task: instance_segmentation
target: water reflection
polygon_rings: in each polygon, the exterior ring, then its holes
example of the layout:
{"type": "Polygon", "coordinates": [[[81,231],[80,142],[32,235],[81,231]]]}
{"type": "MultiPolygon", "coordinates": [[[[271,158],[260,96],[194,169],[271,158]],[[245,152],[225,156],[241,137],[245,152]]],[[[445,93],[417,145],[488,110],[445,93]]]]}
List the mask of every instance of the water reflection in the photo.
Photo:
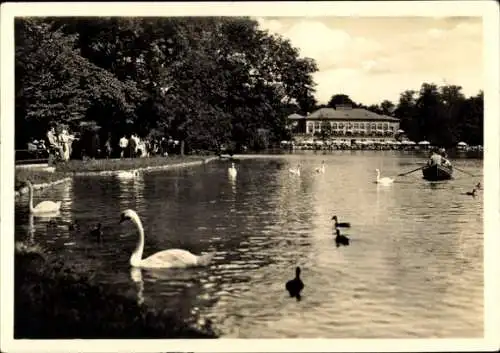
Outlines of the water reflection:
{"type": "Polygon", "coordinates": [[[137,210],[139,212],[141,211],[142,201],[144,198],[144,173],[139,173],[133,178],[116,178],[119,182],[120,194],[118,198],[120,210],[131,209],[137,210]]]}
{"type": "Polygon", "coordinates": [[[132,280],[137,286],[137,303],[140,307],[144,302],[144,283],[142,277],[142,272],[140,268],[132,267],[131,267],[130,271],[130,275],[132,280]]]}
{"type": "Polygon", "coordinates": [[[29,244],[34,245],[35,241],[34,236],[35,232],[34,217],[32,214],[29,214],[28,218],[27,235],[27,240],[29,244]]]}

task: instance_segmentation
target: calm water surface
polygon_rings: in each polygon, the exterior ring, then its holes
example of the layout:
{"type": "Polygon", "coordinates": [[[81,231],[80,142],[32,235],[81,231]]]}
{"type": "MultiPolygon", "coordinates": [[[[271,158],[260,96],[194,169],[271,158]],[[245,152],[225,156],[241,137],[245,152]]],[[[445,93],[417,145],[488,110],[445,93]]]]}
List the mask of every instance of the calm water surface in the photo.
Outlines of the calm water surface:
{"type": "MultiPolygon", "coordinates": [[[[230,180],[227,173],[228,163],[219,161],[191,168],[145,173],[135,180],[123,180],[108,176],[79,177],[35,196],[35,203],[45,199],[64,200],[57,229],[48,229],[46,220],[26,215],[27,195],[16,206],[16,237],[38,243],[70,262],[91,269],[98,281],[110,283],[122,294],[153,306],[171,309],[193,322],[210,318],[225,338],[386,338],[483,337],[483,213],[482,190],[476,198],[460,194],[470,190],[479,179],[455,171],[455,181],[432,183],[422,180],[420,171],[401,178],[391,186],[374,185],[376,167],[381,169],[382,176],[391,176],[417,168],[424,159],[395,152],[339,152],[286,155],[240,160],[236,180],[230,180]],[[146,237],[145,256],[167,248],[183,248],[196,253],[217,252],[212,264],[206,268],[131,271],[128,261],[137,241],[137,234],[131,222],[118,225],[120,210],[135,208],[143,221],[146,237]],[[332,237],[332,214],[352,223],[352,228],[342,231],[352,239],[350,247],[336,248],[332,237]],[[284,283],[293,277],[296,265],[301,266],[304,284],[303,300],[299,302],[286,296],[284,283]],[[104,226],[104,240],[99,244],[84,233],[98,221],[104,226]],[[83,226],[82,234],[70,232],[64,224],[76,220],[83,226]],[[298,178],[287,171],[298,163],[302,163],[302,175],[298,178]],[[319,167],[322,159],[326,162],[326,174],[314,175],[314,168],[319,167]]],[[[470,159],[454,160],[455,166],[476,174],[482,174],[482,161],[470,159]]]]}

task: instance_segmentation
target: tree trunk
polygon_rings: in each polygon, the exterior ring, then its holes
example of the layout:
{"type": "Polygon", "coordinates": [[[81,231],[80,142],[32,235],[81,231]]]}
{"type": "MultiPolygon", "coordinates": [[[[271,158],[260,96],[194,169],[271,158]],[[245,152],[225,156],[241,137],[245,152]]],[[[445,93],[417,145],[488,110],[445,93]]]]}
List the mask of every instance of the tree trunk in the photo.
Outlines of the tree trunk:
{"type": "Polygon", "coordinates": [[[186,141],[182,140],[180,142],[180,155],[183,156],[184,156],[184,150],[185,142],[186,141]]]}

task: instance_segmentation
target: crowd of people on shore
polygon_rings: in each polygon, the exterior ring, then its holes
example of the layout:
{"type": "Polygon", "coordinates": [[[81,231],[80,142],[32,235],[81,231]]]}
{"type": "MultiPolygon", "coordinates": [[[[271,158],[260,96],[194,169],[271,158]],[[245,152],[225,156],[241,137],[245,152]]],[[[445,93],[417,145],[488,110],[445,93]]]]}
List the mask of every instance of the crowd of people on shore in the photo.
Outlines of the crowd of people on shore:
{"type": "Polygon", "coordinates": [[[75,135],[69,132],[67,128],[63,127],[60,131],[56,131],[55,125],[51,125],[46,134],[46,139],[37,140],[33,138],[28,142],[27,147],[28,151],[33,152],[37,155],[47,152],[54,155],[59,159],[63,161],[69,160],[71,155],[73,142],[78,139],[75,135]]]}
{"type": "Polygon", "coordinates": [[[100,134],[96,131],[77,132],[73,133],[66,127],[51,125],[46,133],[45,138],[39,139],[31,138],[27,145],[27,149],[32,157],[39,158],[49,156],[49,160],[56,161],[67,161],[71,159],[98,158],[136,158],[154,156],[168,156],[169,153],[175,153],[179,146],[179,142],[169,137],[160,137],[140,138],[136,133],[124,134],[119,138],[109,133],[102,144],[100,134]]]}

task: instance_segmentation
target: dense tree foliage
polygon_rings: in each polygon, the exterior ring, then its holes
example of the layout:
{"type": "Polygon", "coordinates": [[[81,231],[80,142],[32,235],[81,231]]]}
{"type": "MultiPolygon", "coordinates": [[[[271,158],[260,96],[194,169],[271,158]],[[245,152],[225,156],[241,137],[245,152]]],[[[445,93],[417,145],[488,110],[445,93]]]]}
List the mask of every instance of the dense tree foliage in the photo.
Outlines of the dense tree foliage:
{"type": "Polygon", "coordinates": [[[484,119],[483,96],[482,90],[475,96],[467,97],[461,92],[462,87],[454,85],[437,86],[431,83],[423,83],[419,92],[408,90],[401,93],[397,105],[387,100],[375,105],[367,106],[353,101],[349,96],[342,94],[334,94],[327,105],[332,108],[336,105],[350,103],[353,107],[364,108],[373,112],[399,118],[401,127],[409,139],[416,141],[427,140],[434,144],[450,147],[461,141],[474,145],[483,144],[483,123],[484,119]]]}
{"type": "Polygon", "coordinates": [[[69,123],[90,120],[97,122],[105,134],[112,132],[117,135],[131,130],[144,136],[154,128],[183,141],[190,148],[215,148],[223,144],[233,143],[255,147],[286,137],[286,115],[293,110],[308,112],[315,106],[313,74],[318,69],[312,59],[300,57],[298,51],[289,41],[259,29],[256,21],[246,18],[73,18],[17,19],[15,35],[16,57],[16,143],[22,146],[33,130],[42,133],[50,121],[69,123]]]}

